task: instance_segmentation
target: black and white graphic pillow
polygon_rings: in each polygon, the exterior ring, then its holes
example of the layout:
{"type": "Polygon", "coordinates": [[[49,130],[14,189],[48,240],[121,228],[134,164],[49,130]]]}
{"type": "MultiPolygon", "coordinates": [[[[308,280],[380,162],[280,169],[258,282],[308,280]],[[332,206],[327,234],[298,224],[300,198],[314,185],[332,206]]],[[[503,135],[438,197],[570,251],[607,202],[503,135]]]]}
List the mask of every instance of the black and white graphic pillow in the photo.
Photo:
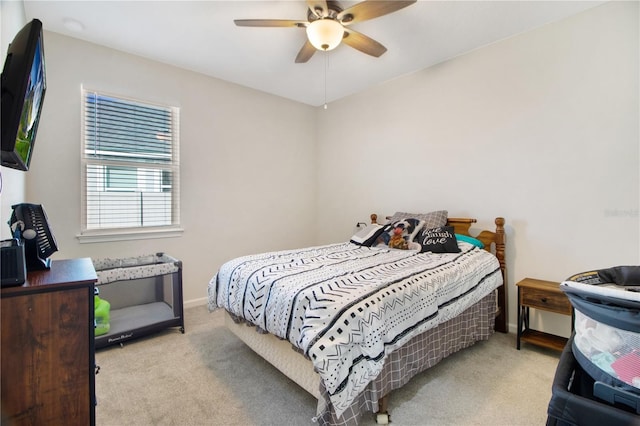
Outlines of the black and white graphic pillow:
{"type": "Polygon", "coordinates": [[[454,230],[454,228],[450,226],[443,226],[441,227],[433,228],[424,230],[418,234],[417,241],[422,247],[421,252],[444,253],[456,253],[460,252],[454,230]]]}
{"type": "Polygon", "coordinates": [[[387,245],[394,232],[394,228],[398,226],[402,227],[403,231],[402,236],[407,242],[411,242],[415,241],[415,237],[424,225],[424,221],[416,218],[407,218],[395,221],[389,223],[388,231],[385,240],[385,242],[387,245]]]}

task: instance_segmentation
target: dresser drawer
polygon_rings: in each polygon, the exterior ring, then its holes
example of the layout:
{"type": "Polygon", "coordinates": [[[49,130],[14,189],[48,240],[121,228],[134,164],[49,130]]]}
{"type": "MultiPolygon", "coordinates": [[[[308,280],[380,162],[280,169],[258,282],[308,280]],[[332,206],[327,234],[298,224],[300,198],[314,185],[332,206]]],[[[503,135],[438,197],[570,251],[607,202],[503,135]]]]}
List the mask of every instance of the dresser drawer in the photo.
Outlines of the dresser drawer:
{"type": "Polygon", "coordinates": [[[571,305],[567,296],[560,292],[557,293],[533,288],[521,288],[521,305],[567,315],[571,315],[571,305]]]}

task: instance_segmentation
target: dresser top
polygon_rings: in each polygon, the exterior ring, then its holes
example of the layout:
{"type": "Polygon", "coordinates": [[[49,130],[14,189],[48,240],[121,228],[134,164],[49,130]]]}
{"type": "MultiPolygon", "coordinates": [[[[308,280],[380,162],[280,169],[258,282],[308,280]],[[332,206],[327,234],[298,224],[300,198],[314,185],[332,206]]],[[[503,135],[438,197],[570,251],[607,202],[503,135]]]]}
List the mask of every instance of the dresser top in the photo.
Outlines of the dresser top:
{"type": "Polygon", "coordinates": [[[53,290],[56,286],[83,285],[89,285],[97,282],[97,276],[92,262],[90,258],[76,258],[74,259],[52,260],[50,270],[34,271],[28,272],[26,281],[22,286],[2,288],[2,295],[9,295],[15,293],[30,292],[28,291],[53,290]]]}

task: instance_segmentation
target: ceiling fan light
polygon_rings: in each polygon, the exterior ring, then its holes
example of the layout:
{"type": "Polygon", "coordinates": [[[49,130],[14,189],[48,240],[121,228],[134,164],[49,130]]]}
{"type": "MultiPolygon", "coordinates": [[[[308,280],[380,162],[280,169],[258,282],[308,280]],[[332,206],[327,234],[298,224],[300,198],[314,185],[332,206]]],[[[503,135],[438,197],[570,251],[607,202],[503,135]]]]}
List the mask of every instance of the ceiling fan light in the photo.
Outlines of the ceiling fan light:
{"type": "Polygon", "coordinates": [[[306,30],[309,41],[316,49],[325,51],[332,50],[340,44],[344,34],[344,29],[340,23],[332,19],[319,19],[312,22],[308,25],[306,30]]]}

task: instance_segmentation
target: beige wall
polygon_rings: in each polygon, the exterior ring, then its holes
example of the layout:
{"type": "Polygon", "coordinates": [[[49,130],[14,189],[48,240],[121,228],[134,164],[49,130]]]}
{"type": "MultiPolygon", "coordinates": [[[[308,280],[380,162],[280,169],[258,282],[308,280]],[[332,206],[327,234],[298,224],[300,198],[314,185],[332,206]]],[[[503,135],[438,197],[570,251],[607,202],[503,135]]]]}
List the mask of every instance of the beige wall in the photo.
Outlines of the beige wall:
{"type": "MultiPolygon", "coordinates": [[[[49,85],[37,147],[27,180],[26,201],[45,204],[61,249],[53,258],[81,256],[125,256],[162,250],[184,260],[185,301],[202,303],[208,281],[223,261],[246,253],[346,240],[357,222],[367,220],[369,213],[390,214],[397,210],[448,209],[451,215],[478,217],[478,227],[493,227],[493,217],[503,215],[507,220],[510,322],[514,328],[516,312],[515,282],[526,276],[557,280],[587,269],[640,262],[638,91],[638,2],[612,2],[566,20],[500,42],[330,104],[328,109],[313,108],[207,77],[51,33],[44,34],[49,85]],[[176,238],[118,243],[80,244],[75,237],[80,228],[80,84],[96,89],[181,106],[182,204],[184,235],[176,238]]],[[[568,335],[569,320],[549,314],[532,319],[546,330],[568,335]]],[[[6,189],[14,179],[2,169],[6,189]]]]}
{"type": "MultiPolygon", "coordinates": [[[[331,104],[327,110],[318,110],[318,185],[319,241],[323,242],[345,238],[355,222],[367,220],[369,213],[390,214],[397,210],[424,211],[447,209],[452,216],[472,216],[479,219],[478,226],[493,226],[492,218],[503,215],[507,223],[510,324],[516,324],[516,282],[526,276],[559,281],[577,272],[620,264],[640,263],[639,168],[638,2],[612,2],[568,19],[513,37],[331,104]]],[[[567,335],[570,330],[570,320],[550,314],[542,320],[544,329],[567,335]]]]}
{"type": "Polygon", "coordinates": [[[191,72],[46,31],[45,40],[48,86],[34,157],[27,178],[26,202],[42,203],[54,228],[60,250],[52,258],[88,257],[123,257],[156,252],[165,252],[183,261],[184,297],[187,302],[204,302],[207,284],[221,263],[239,255],[281,248],[290,248],[313,244],[315,234],[315,139],[308,136],[315,123],[314,108],[191,72]],[[179,237],[119,242],[80,243],[76,236],[80,233],[81,215],[81,167],[80,163],[81,89],[83,85],[89,88],[143,100],[178,106],[180,111],[181,204],[183,235],[179,237]]]}
{"type": "MultiPolygon", "coordinates": [[[[7,223],[10,217],[12,211],[11,206],[15,204],[23,201],[26,184],[26,176],[24,172],[4,167],[0,167],[1,178],[0,183],[0,239],[4,240],[11,238],[11,233],[7,223]]],[[[0,4],[0,39],[1,43],[0,52],[3,67],[9,44],[17,32],[25,25],[26,21],[24,10],[22,2],[12,1],[2,1],[0,4]]]]}

